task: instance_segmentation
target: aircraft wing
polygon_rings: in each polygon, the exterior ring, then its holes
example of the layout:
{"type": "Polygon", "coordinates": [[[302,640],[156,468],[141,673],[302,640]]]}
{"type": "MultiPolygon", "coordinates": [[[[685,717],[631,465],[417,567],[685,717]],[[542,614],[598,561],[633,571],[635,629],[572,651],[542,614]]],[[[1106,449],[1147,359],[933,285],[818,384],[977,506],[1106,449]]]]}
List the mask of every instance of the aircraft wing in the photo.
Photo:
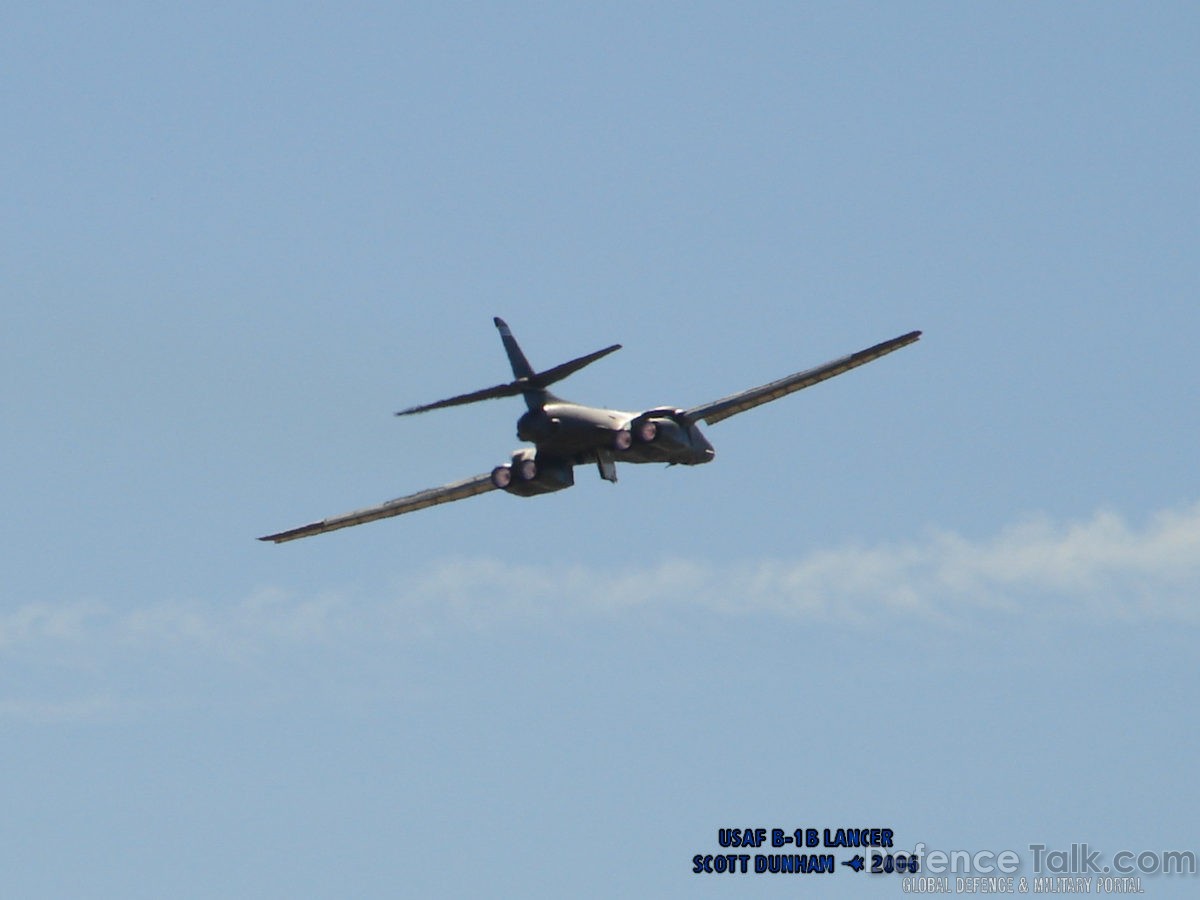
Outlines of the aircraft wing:
{"type": "Polygon", "coordinates": [[[475,496],[495,489],[489,474],[482,474],[471,478],[384,502],[378,505],[334,516],[293,529],[259,538],[259,540],[280,543],[403,514],[440,504],[475,496]]]}
{"type": "Polygon", "coordinates": [[[813,385],[870,362],[920,339],[921,331],[913,331],[850,355],[826,363],[809,370],[793,374],[772,382],[685,411],[686,417],[692,421],[701,420],[711,424],[813,385]]]}

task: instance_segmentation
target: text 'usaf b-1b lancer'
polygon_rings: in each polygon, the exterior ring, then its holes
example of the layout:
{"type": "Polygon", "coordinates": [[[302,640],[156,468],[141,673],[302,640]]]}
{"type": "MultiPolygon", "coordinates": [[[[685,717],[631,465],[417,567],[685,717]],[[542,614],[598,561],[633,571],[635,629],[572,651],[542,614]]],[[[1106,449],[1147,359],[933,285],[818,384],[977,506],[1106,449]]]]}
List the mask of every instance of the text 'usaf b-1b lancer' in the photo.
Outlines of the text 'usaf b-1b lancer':
{"type": "Polygon", "coordinates": [[[714,423],[861,366],[918,340],[922,332],[914,331],[820,366],[688,410],[664,406],[636,413],[590,407],[561,400],[546,388],[621,347],[616,344],[541,372],[534,372],[504,320],[494,318],[515,376],[511,382],[400,411],[397,415],[407,415],[494,398],[523,395],[528,410],[517,421],[517,438],[535,445],[515,451],[510,461],[485,474],[260,538],[279,543],[397,515],[499,489],[524,498],[573,486],[575,465],[595,463],[602,479],[617,481],[616,462],[696,465],[712,461],[715,452],[695,423],[714,423]]]}

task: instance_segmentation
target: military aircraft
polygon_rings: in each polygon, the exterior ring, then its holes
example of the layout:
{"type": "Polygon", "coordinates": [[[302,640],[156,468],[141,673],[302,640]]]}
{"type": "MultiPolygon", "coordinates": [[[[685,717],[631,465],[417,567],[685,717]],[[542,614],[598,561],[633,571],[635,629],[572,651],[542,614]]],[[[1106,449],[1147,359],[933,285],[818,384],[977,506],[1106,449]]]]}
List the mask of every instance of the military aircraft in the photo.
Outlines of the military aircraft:
{"type": "Polygon", "coordinates": [[[491,472],[259,538],[280,543],[403,514],[499,489],[524,498],[569,488],[574,484],[574,466],[594,463],[604,480],[617,482],[616,463],[662,463],[692,466],[712,461],[715,450],[695,424],[699,421],[712,424],[861,366],[918,340],[922,332],[916,330],[817,367],[689,409],[662,406],[639,412],[626,412],[585,406],[559,399],[546,388],[622,347],[618,343],[538,373],[534,371],[504,320],[494,319],[511,365],[514,381],[396,412],[403,416],[495,398],[523,395],[528,410],[517,420],[517,438],[535,445],[514,451],[509,462],[495,467],[491,472]]]}

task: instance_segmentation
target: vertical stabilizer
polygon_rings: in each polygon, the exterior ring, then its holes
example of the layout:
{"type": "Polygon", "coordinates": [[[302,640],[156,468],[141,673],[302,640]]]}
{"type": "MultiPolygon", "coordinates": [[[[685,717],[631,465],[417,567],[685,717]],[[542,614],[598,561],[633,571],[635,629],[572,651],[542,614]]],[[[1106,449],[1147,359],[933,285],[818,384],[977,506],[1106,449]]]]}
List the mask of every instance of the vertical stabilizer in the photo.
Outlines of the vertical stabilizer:
{"type": "Polygon", "coordinates": [[[502,318],[494,317],[494,323],[499,332],[513,371],[514,379],[532,378],[534,374],[533,370],[508,326],[502,318]]]}

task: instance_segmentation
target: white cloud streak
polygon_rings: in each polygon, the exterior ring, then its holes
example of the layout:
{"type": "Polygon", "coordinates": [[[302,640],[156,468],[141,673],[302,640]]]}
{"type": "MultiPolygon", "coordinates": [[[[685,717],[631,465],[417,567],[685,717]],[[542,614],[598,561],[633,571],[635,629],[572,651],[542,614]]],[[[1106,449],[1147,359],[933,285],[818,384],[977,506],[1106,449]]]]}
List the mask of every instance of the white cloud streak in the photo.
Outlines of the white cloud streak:
{"type": "Polygon", "coordinates": [[[277,588],[259,591],[238,602],[160,601],[127,607],[90,601],[59,605],[31,604],[0,613],[0,666],[20,658],[58,659],[156,653],[242,658],[271,650],[419,639],[421,635],[454,627],[491,628],[508,621],[557,620],[649,610],[665,614],[698,609],[728,617],[753,614],[849,626],[917,620],[923,625],[966,626],[985,616],[1041,621],[1089,619],[1093,623],[1153,621],[1200,626],[1200,503],[1186,509],[1159,513],[1139,528],[1108,511],[1086,521],[1062,525],[1041,517],[1010,527],[989,539],[973,540],[951,532],[933,532],[917,540],[872,546],[845,546],[812,550],[795,559],[718,562],[678,559],[616,572],[579,566],[513,564],[493,558],[439,562],[420,576],[368,597],[333,594],[305,598],[277,588]]]}
{"type": "Polygon", "coordinates": [[[608,612],[648,606],[695,606],[726,614],[763,613],[828,622],[863,623],[902,616],[949,624],[974,619],[981,613],[1044,618],[1088,616],[1097,621],[1162,620],[1192,625],[1200,624],[1200,506],[1159,514],[1139,529],[1112,512],[1102,512],[1085,522],[1061,525],[1040,517],[1009,528],[987,540],[972,540],[950,532],[933,532],[919,540],[868,547],[846,546],[813,550],[794,560],[775,559],[740,562],[677,560],[618,574],[581,568],[543,568],[492,561],[460,561],[441,565],[424,578],[423,590],[463,606],[462,612],[486,617],[489,607],[504,613],[560,610],[566,606],[608,612]]]}

